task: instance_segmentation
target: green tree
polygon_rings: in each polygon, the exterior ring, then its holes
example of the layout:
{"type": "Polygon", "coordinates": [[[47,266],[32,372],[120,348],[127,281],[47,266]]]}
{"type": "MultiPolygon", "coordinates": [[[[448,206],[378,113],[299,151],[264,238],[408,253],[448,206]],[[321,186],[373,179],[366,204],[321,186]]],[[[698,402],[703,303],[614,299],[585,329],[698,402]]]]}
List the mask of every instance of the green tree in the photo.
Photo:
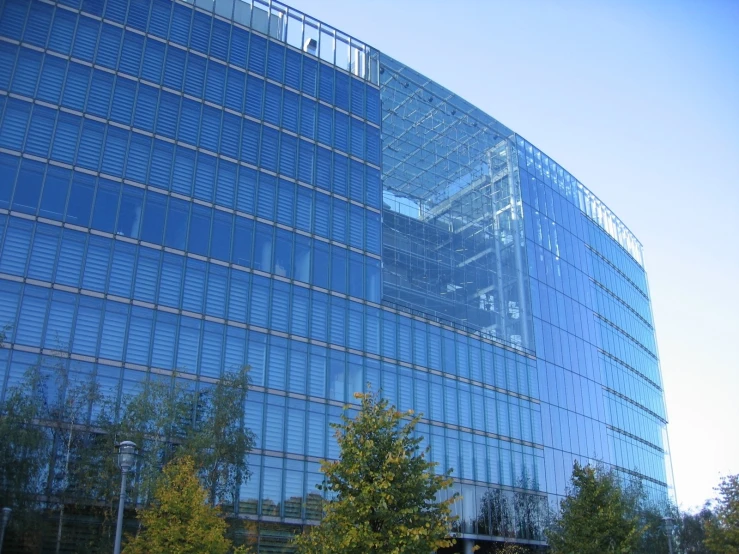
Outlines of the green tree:
{"type": "Polygon", "coordinates": [[[7,388],[4,400],[0,405],[0,506],[13,508],[13,513],[5,540],[33,549],[38,539],[38,534],[32,531],[39,524],[40,506],[38,496],[44,489],[44,476],[50,448],[50,429],[41,424],[46,396],[44,382],[39,366],[34,365],[26,370],[24,377],[20,382],[7,388]]]}
{"type": "MultiPolygon", "coordinates": [[[[154,376],[135,394],[123,400],[119,418],[112,419],[104,428],[110,444],[101,446],[112,451],[114,440],[131,440],[139,446],[139,456],[132,484],[131,495],[139,506],[148,505],[162,467],[177,457],[186,455],[192,458],[204,485],[208,491],[211,507],[224,500],[233,505],[240,485],[250,475],[247,458],[254,444],[254,435],[244,424],[243,415],[248,389],[248,368],[244,367],[236,371],[228,371],[216,384],[203,383],[182,379],[175,373],[169,376],[154,376]]],[[[111,477],[116,480],[118,471],[113,464],[111,477]]]]}
{"type": "Polygon", "coordinates": [[[197,476],[194,460],[188,456],[182,456],[166,465],[154,489],[154,501],[151,506],[142,510],[138,515],[143,528],[123,549],[124,554],[226,554],[232,550],[232,543],[225,536],[227,526],[218,509],[210,505],[207,501],[208,493],[202,486],[197,476]]]}
{"type": "Polygon", "coordinates": [[[679,547],[678,551],[682,554],[711,554],[712,552],[705,544],[707,524],[714,517],[709,504],[706,504],[701,510],[695,513],[683,512],[677,520],[676,536],[679,547]]]}
{"type": "Polygon", "coordinates": [[[739,554],[739,474],[723,477],[717,489],[719,496],[715,502],[713,511],[714,517],[707,521],[705,543],[710,549],[723,554],[739,554]]]}
{"type": "Polygon", "coordinates": [[[60,348],[58,355],[44,358],[27,370],[24,381],[8,388],[0,409],[0,501],[14,509],[8,540],[14,544],[39,539],[37,519],[46,511],[53,510],[56,518],[56,551],[66,548],[68,522],[72,532],[72,520],[93,516],[103,523],[98,532],[86,534],[86,544],[74,543],[88,552],[107,551],[112,543],[120,475],[114,454],[115,442],[132,439],[140,448],[140,455],[129,482],[129,496],[137,508],[150,505],[154,488],[163,466],[173,459],[185,455],[192,457],[209,495],[211,507],[220,502],[236,503],[240,484],[249,477],[247,456],[254,442],[253,435],[243,422],[244,407],[248,386],[248,368],[226,372],[221,382],[207,383],[181,378],[176,374],[165,376],[151,374],[138,390],[122,399],[105,400],[104,392],[84,364],[72,363],[60,348]]]}
{"type": "Polygon", "coordinates": [[[218,500],[229,501],[232,506],[238,501],[237,494],[240,483],[247,480],[250,474],[246,460],[246,456],[253,447],[255,440],[253,432],[244,426],[243,416],[248,390],[248,367],[242,367],[240,370],[228,373],[215,384],[201,387],[197,396],[197,407],[195,421],[186,437],[184,451],[193,457],[203,483],[206,488],[211,506],[215,506],[218,500]]]}
{"type": "Polygon", "coordinates": [[[547,532],[547,537],[553,554],[585,554],[628,553],[633,552],[637,548],[642,532],[636,507],[638,495],[621,487],[618,478],[613,472],[587,465],[583,467],[576,462],[573,469],[571,486],[567,497],[560,503],[560,512],[547,532]]]}
{"type": "Polygon", "coordinates": [[[368,553],[425,554],[454,544],[455,540],[448,535],[452,519],[450,505],[456,501],[456,496],[443,500],[438,499],[451,484],[450,471],[443,476],[434,474],[436,464],[426,460],[427,449],[422,451],[420,445],[422,439],[412,436],[420,417],[412,417],[411,411],[403,414],[375,395],[356,393],[354,397],[361,401],[361,408],[353,420],[344,413],[341,424],[333,424],[340,449],[340,460],[321,463],[326,482],[320,487],[334,498],[325,505],[323,521],[319,525],[297,538],[298,552],[303,554],[326,553],[364,554],[368,553]]]}
{"type": "Polygon", "coordinates": [[[77,495],[81,476],[86,474],[85,455],[88,445],[89,425],[91,421],[91,407],[102,399],[98,383],[87,373],[71,366],[65,356],[53,356],[44,360],[44,368],[48,371],[47,382],[55,392],[46,402],[45,420],[58,423],[50,426],[51,433],[52,453],[49,471],[48,488],[58,508],[56,554],[61,550],[64,520],[66,507],[81,499],[77,495]]]}
{"type": "Polygon", "coordinates": [[[649,504],[643,501],[638,508],[641,535],[634,554],[670,554],[665,517],[671,517],[674,529],[672,539],[673,549],[676,544],[676,536],[679,532],[681,520],[676,507],[670,503],[658,504],[649,504]]]}

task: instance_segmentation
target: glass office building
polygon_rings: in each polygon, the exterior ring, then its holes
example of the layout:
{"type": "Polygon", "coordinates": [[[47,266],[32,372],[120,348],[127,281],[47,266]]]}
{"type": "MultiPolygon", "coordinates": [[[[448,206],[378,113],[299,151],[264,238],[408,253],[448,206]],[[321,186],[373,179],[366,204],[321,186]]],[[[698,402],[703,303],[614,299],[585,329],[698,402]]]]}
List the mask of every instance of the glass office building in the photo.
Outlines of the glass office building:
{"type": "Polygon", "coordinates": [[[214,381],[228,368],[251,365],[252,386],[244,417],[259,440],[250,458],[253,475],[240,491],[239,516],[251,520],[260,552],[282,551],[295,531],[320,517],[315,485],[322,480],[318,461],[338,455],[329,425],[368,383],[398,406],[425,414],[419,429],[441,470],[453,467],[460,519],[455,528],[465,547],[506,537],[543,546],[543,507],[563,496],[574,460],[601,460],[627,476],[639,476],[655,500],[669,495],[670,474],[664,401],[650,302],[640,243],[611,211],[568,172],[503,124],[401,63],[347,35],[279,3],[257,0],[5,0],[0,6],[0,325],[10,325],[5,348],[0,349],[0,395],[44,355],[67,348],[72,371],[97,381],[110,399],[131,393],[152,374],[178,373],[193,386],[214,381]]]}

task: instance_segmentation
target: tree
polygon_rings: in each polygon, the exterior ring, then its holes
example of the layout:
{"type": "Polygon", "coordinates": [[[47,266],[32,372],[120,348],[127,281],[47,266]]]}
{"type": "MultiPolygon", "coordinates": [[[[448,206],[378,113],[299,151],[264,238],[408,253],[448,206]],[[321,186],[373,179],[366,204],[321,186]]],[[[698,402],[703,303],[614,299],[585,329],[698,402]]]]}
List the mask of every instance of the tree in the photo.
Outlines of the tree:
{"type": "Polygon", "coordinates": [[[714,551],[727,554],[739,554],[739,474],[723,477],[717,489],[719,495],[714,504],[714,517],[707,521],[705,544],[714,551]]]}
{"type": "Polygon", "coordinates": [[[60,553],[66,504],[73,504],[81,476],[86,473],[86,466],[79,464],[88,445],[85,437],[89,435],[90,411],[92,406],[101,400],[98,383],[88,375],[72,371],[64,357],[52,356],[47,365],[52,374],[47,381],[53,382],[56,395],[47,401],[45,420],[59,423],[51,426],[52,456],[49,479],[52,497],[56,499],[59,509],[57,525],[56,553],[60,553]]]}
{"type": "Polygon", "coordinates": [[[323,521],[319,525],[297,538],[298,552],[305,554],[340,552],[348,554],[383,553],[425,554],[454,544],[455,540],[448,535],[452,519],[450,505],[456,501],[456,495],[444,500],[438,498],[451,485],[450,470],[444,475],[434,474],[435,463],[425,460],[428,449],[421,451],[421,439],[412,436],[420,417],[411,417],[411,412],[402,413],[375,395],[356,393],[354,397],[361,401],[361,407],[354,420],[344,413],[341,423],[333,425],[340,449],[340,460],[321,463],[326,482],[320,488],[335,497],[325,505],[323,521]]]}
{"type": "Polygon", "coordinates": [[[712,551],[705,545],[706,529],[708,522],[714,518],[708,503],[700,511],[694,514],[687,513],[683,513],[678,520],[677,531],[677,541],[679,545],[679,551],[683,554],[711,554],[712,551]]]}
{"type": "Polygon", "coordinates": [[[183,554],[226,554],[232,550],[232,544],[225,536],[227,526],[223,518],[219,517],[219,511],[207,502],[208,493],[202,486],[197,476],[194,460],[189,456],[183,456],[167,464],[154,489],[154,501],[151,506],[141,511],[138,515],[144,529],[124,547],[123,553],[128,554],[156,554],[160,553],[183,554]]]}
{"type": "Polygon", "coordinates": [[[621,487],[617,477],[613,472],[587,465],[583,467],[576,462],[573,469],[571,487],[566,498],[560,504],[560,514],[556,516],[553,525],[546,533],[553,554],[563,553],[596,554],[633,552],[637,547],[641,533],[635,499],[637,495],[621,487]]]}
{"type": "Polygon", "coordinates": [[[244,426],[243,415],[248,389],[248,367],[242,367],[239,371],[228,373],[214,385],[199,390],[196,421],[187,437],[185,451],[194,459],[202,480],[208,492],[211,506],[215,506],[217,500],[229,497],[232,505],[237,503],[237,493],[240,483],[248,479],[250,475],[246,461],[246,456],[253,447],[255,440],[253,432],[244,426]]]}
{"type": "Polygon", "coordinates": [[[8,542],[13,541],[24,544],[30,548],[38,539],[38,535],[29,531],[38,525],[38,495],[44,490],[44,472],[50,446],[49,429],[41,425],[45,400],[45,391],[44,382],[39,366],[35,364],[27,370],[22,381],[6,390],[4,400],[0,406],[0,506],[13,508],[13,512],[8,531],[8,542]]]}
{"type": "Polygon", "coordinates": [[[192,458],[208,491],[211,507],[225,499],[235,505],[240,484],[249,476],[247,456],[254,442],[253,433],[242,423],[248,384],[247,368],[225,373],[222,381],[211,384],[179,378],[177,374],[166,376],[151,374],[138,390],[119,401],[114,395],[108,400],[83,364],[74,364],[62,353],[42,359],[28,370],[22,382],[7,389],[4,402],[0,406],[0,501],[14,509],[8,540],[12,542],[39,538],[38,525],[23,515],[40,517],[44,510],[55,509],[57,552],[64,547],[67,523],[79,516],[94,516],[104,526],[86,537],[85,552],[108,551],[112,541],[120,473],[113,454],[115,442],[132,439],[141,448],[137,465],[129,480],[129,495],[135,506],[145,507],[150,504],[155,486],[163,466],[177,457],[188,455],[192,458]]]}
{"type": "Polygon", "coordinates": [[[162,467],[179,456],[187,455],[193,459],[202,481],[209,493],[209,503],[214,506],[225,497],[233,504],[240,485],[249,475],[247,456],[254,445],[254,435],[244,424],[243,415],[248,389],[248,367],[229,372],[216,384],[200,383],[200,388],[195,388],[196,382],[181,380],[175,372],[171,376],[152,378],[138,393],[124,400],[120,418],[106,428],[107,437],[131,440],[139,446],[140,453],[132,486],[132,496],[139,505],[146,506],[149,502],[162,467]]]}
{"type": "Polygon", "coordinates": [[[514,529],[512,503],[509,497],[513,494],[499,489],[490,489],[483,496],[480,505],[480,511],[478,517],[478,528],[481,534],[490,534],[501,537],[515,537],[514,529]]]}
{"type": "Polygon", "coordinates": [[[675,547],[675,534],[679,534],[681,520],[676,507],[669,503],[653,504],[642,502],[638,509],[641,532],[637,548],[634,550],[634,554],[670,554],[665,516],[671,518],[675,529],[671,538],[675,547]]]}

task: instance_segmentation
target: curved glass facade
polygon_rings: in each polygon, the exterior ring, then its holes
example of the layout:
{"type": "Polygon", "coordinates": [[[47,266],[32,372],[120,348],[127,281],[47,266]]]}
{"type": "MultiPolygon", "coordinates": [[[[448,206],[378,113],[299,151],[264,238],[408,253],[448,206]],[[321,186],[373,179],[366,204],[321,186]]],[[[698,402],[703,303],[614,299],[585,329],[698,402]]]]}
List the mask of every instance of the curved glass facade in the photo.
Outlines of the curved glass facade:
{"type": "Polygon", "coordinates": [[[425,413],[420,429],[441,469],[454,468],[460,536],[480,541],[503,536],[542,545],[543,506],[564,493],[574,459],[602,461],[642,478],[655,498],[667,495],[665,413],[647,283],[638,242],[612,213],[566,171],[499,122],[409,68],[345,34],[278,3],[255,0],[71,0],[60,2],[5,0],[0,11],[0,325],[12,326],[0,358],[3,392],[44,354],[67,349],[72,370],[96,379],[111,399],[131,392],[152,373],[178,372],[191,383],[214,381],[228,368],[249,364],[253,383],[245,418],[259,440],[250,460],[253,475],[240,492],[239,515],[260,522],[254,528],[262,552],[283,548],[298,527],[321,516],[315,502],[320,460],[338,455],[329,425],[368,383],[401,408],[425,413]]]}

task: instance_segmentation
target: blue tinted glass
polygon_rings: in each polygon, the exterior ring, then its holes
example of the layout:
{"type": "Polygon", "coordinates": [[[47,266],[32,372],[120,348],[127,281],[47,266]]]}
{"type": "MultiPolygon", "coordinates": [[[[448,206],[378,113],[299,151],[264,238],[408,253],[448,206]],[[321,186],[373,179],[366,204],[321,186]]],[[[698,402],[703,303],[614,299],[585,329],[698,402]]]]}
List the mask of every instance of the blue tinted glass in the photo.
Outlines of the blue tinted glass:
{"type": "Polygon", "coordinates": [[[232,223],[232,216],[219,211],[215,211],[211,236],[210,255],[211,257],[225,261],[230,261],[231,245],[232,223]]]}
{"type": "Polygon", "coordinates": [[[334,104],[334,83],[335,69],[332,67],[325,64],[319,64],[319,98],[324,101],[330,104],[334,104]]]}
{"type": "Polygon", "coordinates": [[[0,86],[5,90],[9,87],[10,81],[17,58],[18,47],[7,43],[0,43],[0,86]]]}
{"type": "Polygon", "coordinates": [[[65,211],[71,176],[71,171],[53,166],[48,169],[44,186],[43,191],[39,216],[61,220],[65,211]]]}
{"type": "Polygon", "coordinates": [[[364,172],[365,166],[352,158],[350,161],[350,198],[359,202],[364,202],[364,172]]]}
{"type": "Polygon", "coordinates": [[[277,181],[272,175],[260,174],[259,181],[259,188],[257,208],[257,213],[259,216],[270,220],[274,220],[277,181]]]}
{"type": "Polygon", "coordinates": [[[168,35],[170,21],[172,8],[172,3],[165,0],[153,0],[151,8],[149,27],[148,26],[150,32],[162,38],[166,38],[168,35]]]}
{"type": "Polygon", "coordinates": [[[294,233],[277,228],[275,244],[275,261],[274,274],[292,278],[292,259],[293,241],[294,233]]]}
{"type": "Polygon", "coordinates": [[[347,252],[345,249],[331,245],[331,289],[343,293],[347,293],[347,252]]]}
{"type": "Polygon", "coordinates": [[[232,263],[246,267],[251,267],[252,263],[252,255],[254,228],[254,224],[253,220],[237,217],[234,231],[233,248],[231,258],[232,263]]]}
{"type": "Polygon", "coordinates": [[[330,198],[324,194],[315,194],[315,209],[314,232],[319,235],[326,237],[329,237],[330,207],[330,198]]]}
{"type": "Polygon", "coordinates": [[[336,71],[335,88],[335,102],[338,107],[347,111],[349,111],[349,83],[350,77],[344,73],[336,71]]]}
{"type": "Polygon", "coordinates": [[[124,31],[119,67],[122,71],[134,76],[138,76],[143,52],[144,39],[141,35],[128,31],[124,31]]]}
{"type": "Polygon", "coordinates": [[[26,49],[21,49],[17,62],[11,90],[16,93],[32,97],[34,96],[39,76],[41,66],[42,56],[39,52],[26,49]]]}
{"type": "Polygon", "coordinates": [[[70,196],[66,214],[65,221],[85,227],[89,225],[95,186],[95,178],[85,174],[75,173],[73,176],[70,196]]]}
{"type": "Polygon", "coordinates": [[[188,203],[178,199],[170,198],[167,214],[167,219],[165,235],[165,245],[179,249],[184,250],[187,232],[187,223],[189,208],[188,203]]]}
{"type": "Polygon", "coordinates": [[[363,289],[364,281],[364,258],[362,255],[355,252],[350,252],[349,275],[349,295],[359,298],[364,298],[364,293],[363,289]]]}
{"type": "Polygon", "coordinates": [[[253,268],[268,272],[272,272],[273,247],[273,235],[274,227],[257,222],[256,229],[254,247],[254,251],[253,268]]]}
{"type": "Polygon", "coordinates": [[[93,73],[90,87],[90,91],[87,106],[87,111],[92,114],[100,117],[107,118],[109,113],[109,109],[114,83],[114,76],[106,72],[95,70],[93,73]]]}
{"type": "Polygon", "coordinates": [[[328,288],[329,284],[329,269],[330,265],[329,250],[329,245],[319,241],[315,241],[314,246],[313,277],[312,281],[314,285],[325,288],[328,288]]]}
{"type": "Polygon", "coordinates": [[[285,72],[285,83],[289,86],[297,90],[301,89],[300,88],[301,55],[293,50],[287,49],[285,72]]]}
{"type": "Polygon", "coordinates": [[[208,248],[210,241],[210,231],[212,210],[203,206],[197,205],[193,205],[189,228],[189,232],[188,251],[205,256],[208,254],[208,248]]]}
{"type": "Polygon", "coordinates": [[[118,203],[120,192],[120,184],[105,180],[100,178],[96,192],[92,223],[92,227],[101,231],[112,232],[115,228],[116,218],[118,210],[118,203]]]}
{"type": "MultiPolygon", "coordinates": [[[[54,16],[49,45],[52,45],[53,49],[64,54],[69,54],[71,49],[72,40],[77,18],[73,13],[65,10],[56,10],[54,16]]],[[[20,25],[16,33],[21,29],[20,25]]]]}
{"type": "Polygon", "coordinates": [[[206,60],[190,52],[187,57],[187,68],[185,74],[185,82],[184,91],[196,97],[201,97],[203,92],[203,87],[205,80],[206,60]]]}
{"type": "Polygon", "coordinates": [[[244,100],[244,95],[246,75],[243,73],[232,68],[227,68],[227,77],[225,99],[225,106],[232,109],[241,112],[244,100]]]}
{"type": "MultiPolygon", "coordinates": [[[[186,57],[186,53],[182,50],[168,45],[167,50],[164,71],[164,85],[178,91],[182,89],[182,84],[184,76],[186,57]]],[[[176,10],[178,5],[176,5],[176,10]]]]}
{"type": "Polygon", "coordinates": [[[270,41],[268,51],[267,76],[275,81],[282,82],[283,78],[285,49],[282,45],[270,41]]]}
{"type": "MultiPolygon", "coordinates": [[[[230,54],[230,62],[240,68],[245,68],[247,64],[247,58],[248,44],[250,33],[235,26],[232,30],[230,54]]],[[[237,3],[237,8],[240,7],[237,3]]]]}
{"type": "Polygon", "coordinates": [[[332,145],[333,115],[333,111],[325,105],[321,104],[318,107],[318,140],[327,145],[332,145]]]}
{"type": "Polygon", "coordinates": [[[35,161],[24,159],[21,164],[16,186],[16,190],[13,199],[12,209],[15,210],[35,215],[38,208],[44,174],[44,164],[35,161]]]}
{"type": "Polygon", "coordinates": [[[166,196],[149,191],[146,196],[141,237],[142,240],[156,244],[161,244],[163,240],[164,227],[166,214],[166,196]]]}
{"type": "MultiPolygon", "coordinates": [[[[193,18],[192,30],[189,45],[192,48],[203,53],[207,53],[210,39],[212,18],[202,12],[196,11],[193,18]]],[[[212,4],[210,7],[212,10],[212,4]]]]}
{"type": "Polygon", "coordinates": [[[347,157],[337,153],[334,153],[333,160],[334,158],[334,168],[333,166],[334,173],[333,184],[332,182],[334,192],[343,196],[348,196],[348,163],[349,161],[347,157]]]}
{"type": "MultiPolygon", "coordinates": [[[[213,22],[213,28],[211,36],[211,42],[209,52],[210,55],[221,60],[226,61],[228,57],[228,46],[232,25],[229,24],[220,20],[214,19],[213,22]]],[[[228,4],[228,2],[218,2],[217,5],[221,5],[228,4]]],[[[225,17],[228,17],[232,14],[228,13],[225,17]]]]}
{"type": "Polygon", "coordinates": [[[237,195],[237,209],[246,213],[254,213],[254,207],[257,184],[257,172],[243,166],[239,168],[239,177],[237,195]]]}
{"type": "Polygon", "coordinates": [[[303,182],[313,184],[314,182],[314,166],[316,155],[316,146],[308,141],[301,139],[299,142],[299,154],[298,179],[303,182]]]}
{"type": "Polygon", "coordinates": [[[34,5],[33,16],[28,18],[26,22],[26,26],[23,37],[23,41],[42,48],[46,47],[46,44],[53,13],[53,7],[41,3],[34,5]]]}
{"type": "Polygon", "coordinates": [[[321,188],[328,190],[332,187],[332,152],[326,149],[320,147],[317,149],[316,164],[316,185],[321,188]]]}
{"type": "Polygon", "coordinates": [[[313,240],[299,235],[295,235],[294,262],[294,278],[299,281],[308,282],[310,281],[311,258],[313,240]]]}
{"type": "Polygon", "coordinates": [[[310,58],[304,57],[303,60],[302,85],[301,90],[306,93],[316,98],[316,91],[318,67],[318,63],[310,58]]]}
{"type": "Polygon", "coordinates": [[[0,154],[0,207],[8,209],[9,205],[11,193],[15,180],[20,158],[4,154],[0,154]]]}
{"type": "Polygon", "coordinates": [[[248,62],[248,67],[250,71],[263,75],[265,71],[265,67],[267,44],[267,40],[254,34],[251,34],[248,62]]]}
{"type": "Polygon", "coordinates": [[[282,89],[279,87],[271,83],[267,83],[264,104],[264,120],[277,126],[280,126],[281,108],[281,103],[282,89]]]}
{"type": "Polygon", "coordinates": [[[139,238],[142,216],[144,190],[124,185],[116,230],[117,235],[126,236],[132,238],[139,238]]]}

